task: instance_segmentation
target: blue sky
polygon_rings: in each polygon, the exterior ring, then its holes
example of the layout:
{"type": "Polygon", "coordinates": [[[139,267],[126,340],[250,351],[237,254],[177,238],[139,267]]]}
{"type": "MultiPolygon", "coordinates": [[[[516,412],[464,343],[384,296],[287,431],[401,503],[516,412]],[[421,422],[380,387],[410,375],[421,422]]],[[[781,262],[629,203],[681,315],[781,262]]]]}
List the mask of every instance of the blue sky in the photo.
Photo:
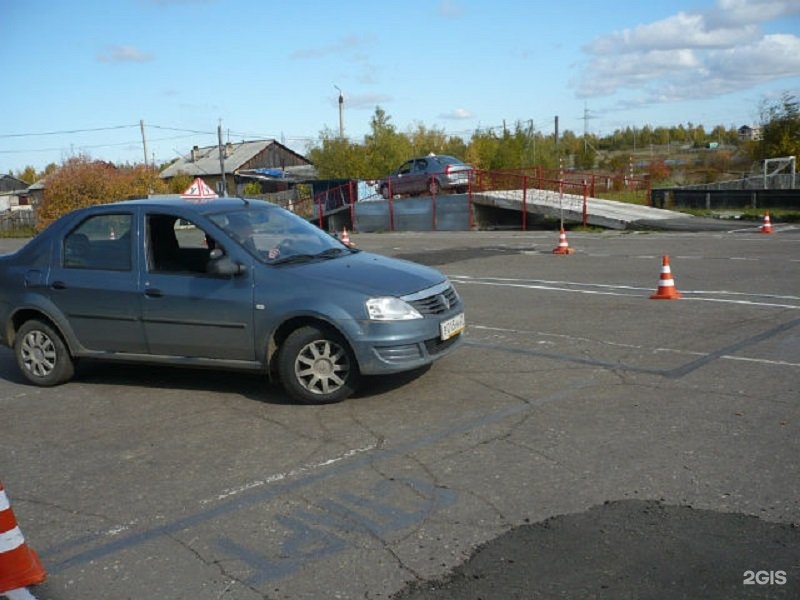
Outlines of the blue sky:
{"type": "Polygon", "coordinates": [[[5,82],[0,113],[0,174],[30,165],[40,169],[79,153],[114,162],[141,162],[144,157],[139,122],[144,121],[150,161],[164,162],[188,152],[193,145],[215,145],[220,122],[225,141],[275,138],[303,154],[324,129],[339,131],[338,88],[344,93],[344,134],[360,142],[379,104],[400,132],[421,124],[458,135],[520,121],[552,134],[555,115],[562,130],[606,134],[625,126],[693,124],[735,126],[757,123],[761,102],[788,92],[800,98],[800,0],[617,0],[613,1],[407,0],[402,3],[367,0],[111,0],[0,0],[0,57],[5,82]]]}

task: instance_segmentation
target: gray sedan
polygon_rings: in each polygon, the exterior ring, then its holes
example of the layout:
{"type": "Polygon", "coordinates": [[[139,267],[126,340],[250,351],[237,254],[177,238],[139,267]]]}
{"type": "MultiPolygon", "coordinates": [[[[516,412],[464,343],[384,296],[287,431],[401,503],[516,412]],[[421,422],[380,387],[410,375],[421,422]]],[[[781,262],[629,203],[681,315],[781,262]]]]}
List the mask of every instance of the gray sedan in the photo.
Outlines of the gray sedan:
{"type": "Polygon", "coordinates": [[[434,196],[443,190],[462,192],[466,192],[473,177],[473,167],[452,156],[431,154],[426,156],[409,159],[389,175],[378,182],[378,190],[385,199],[400,195],[417,195],[427,193],[434,196]]]}
{"type": "Polygon", "coordinates": [[[290,212],[264,201],[224,198],[198,203],[175,197],[161,197],[93,206],[64,216],[14,254],[0,256],[0,343],[13,347],[20,370],[33,384],[51,386],[73,378],[75,362],[81,358],[260,371],[281,382],[290,397],[302,403],[320,404],[341,401],[356,391],[361,375],[401,372],[429,364],[458,347],[465,324],[463,302],[451,284],[439,271],[421,265],[355,250],[290,212]]]}

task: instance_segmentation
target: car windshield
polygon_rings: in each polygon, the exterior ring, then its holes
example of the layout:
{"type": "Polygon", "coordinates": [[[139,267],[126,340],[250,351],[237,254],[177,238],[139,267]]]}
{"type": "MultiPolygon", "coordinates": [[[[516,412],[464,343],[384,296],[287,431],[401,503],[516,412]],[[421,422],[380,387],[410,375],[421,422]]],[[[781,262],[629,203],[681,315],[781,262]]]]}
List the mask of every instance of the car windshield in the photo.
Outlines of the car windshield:
{"type": "Polygon", "coordinates": [[[454,157],[447,155],[440,155],[436,157],[437,162],[443,165],[465,165],[464,162],[454,157]]]}
{"type": "Polygon", "coordinates": [[[209,218],[258,259],[269,264],[288,264],[317,259],[333,258],[352,251],[337,239],[289,211],[273,205],[253,200],[239,210],[212,214],[209,218]]]}

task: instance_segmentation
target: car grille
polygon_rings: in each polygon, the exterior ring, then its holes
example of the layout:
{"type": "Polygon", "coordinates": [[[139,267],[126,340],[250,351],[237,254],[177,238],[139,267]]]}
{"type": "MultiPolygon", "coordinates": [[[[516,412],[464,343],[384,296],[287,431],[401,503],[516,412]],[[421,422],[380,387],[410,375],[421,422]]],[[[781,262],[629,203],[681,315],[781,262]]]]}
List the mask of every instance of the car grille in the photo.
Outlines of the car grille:
{"type": "Polygon", "coordinates": [[[424,342],[429,355],[434,356],[444,351],[458,341],[462,334],[458,334],[444,341],[438,338],[431,339],[424,342]]]}
{"type": "Polygon", "coordinates": [[[421,299],[411,301],[410,303],[420,314],[424,316],[441,314],[448,311],[454,305],[458,303],[458,297],[453,287],[449,286],[443,291],[421,299]]]}

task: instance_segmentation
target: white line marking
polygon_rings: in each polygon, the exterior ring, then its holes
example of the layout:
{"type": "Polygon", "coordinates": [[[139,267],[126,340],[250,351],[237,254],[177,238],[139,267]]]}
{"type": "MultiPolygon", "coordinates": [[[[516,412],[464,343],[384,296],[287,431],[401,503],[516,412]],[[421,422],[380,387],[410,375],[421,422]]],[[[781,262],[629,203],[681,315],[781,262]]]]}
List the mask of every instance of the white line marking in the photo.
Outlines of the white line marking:
{"type": "MultiPolygon", "coordinates": [[[[478,330],[493,331],[523,335],[527,336],[534,335],[559,338],[572,341],[585,342],[636,350],[647,350],[647,346],[614,342],[564,334],[497,327],[474,324],[470,324],[470,330],[478,330]]],[[[721,359],[760,363],[776,366],[800,367],[800,363],[727,355],[721,355],[721,359]]],[[[658,347],[649,349],[653,352],[666,352],[675,354],[702,357],[710,356],[710,353],[658,347]]]]}
{"type": "Polygon", "coordinates": [[[251,489],[266,485],[304,474],[310,471],[329,466],[358,454],[372,450],[376,448],[378,444],[373,444],[360,448],[352,449],[340,455],[320,462],[302,466],[282,473],[278,473],[270,475],[261,480],[254,481],[237,487],[224,490],[218,495],[212,498],[208,498],[200,501],[201,505],[221,501],[251,489]]]}
{"type": "MultiPolygon", "coordinates": [[[[657,279],[652,288],[646,288],[622,285],[542,280],[531,280],[504,278],[475,278],[470,276],[450,275],[449,278],[456,283],[482,285],[551,291],[557,291],[597,295],[640,297],[636,294],[622,293],[622,291],[653,291],[658,285],[657,279]],[[579,289],[561,286],[589,287],[620,291],[602,291],[587,289],[579,289]]],[[[800,301],[800,296],[761,294],[720,290],[714,291],[701,290],[697,291],[679,289],[679,292],[688,300],[714,302],[778,308],[800,309],[800,305],[719,298],[703,298],[699,297],[686,298],[686,295],[712,295],[735,296],[762,298],[778,300],[800,301]]]]}

